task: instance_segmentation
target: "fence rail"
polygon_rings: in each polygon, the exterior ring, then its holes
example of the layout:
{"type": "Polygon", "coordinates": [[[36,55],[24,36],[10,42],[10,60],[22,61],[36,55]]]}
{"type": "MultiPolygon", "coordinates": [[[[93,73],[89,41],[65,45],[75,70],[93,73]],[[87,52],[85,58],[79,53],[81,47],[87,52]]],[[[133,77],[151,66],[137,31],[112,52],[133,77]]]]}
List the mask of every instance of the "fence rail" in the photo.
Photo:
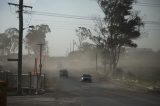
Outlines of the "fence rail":
{"type": "MultiPolygon", "coordinates": [[[[32,75],[31,72],[27,73],[29,74],[22,74],[22,88],[35,89],[45,89],[45,74],[40,75],[42,76],[32,75]]],[[[7,81],[8,85],[9,90],[10,89],[15,88],[13,89],[17,88],[17,81],[18,75],[16,74],[14,74],[10,72],[0,71],[0,80],[2,80],[7,81]]]]}

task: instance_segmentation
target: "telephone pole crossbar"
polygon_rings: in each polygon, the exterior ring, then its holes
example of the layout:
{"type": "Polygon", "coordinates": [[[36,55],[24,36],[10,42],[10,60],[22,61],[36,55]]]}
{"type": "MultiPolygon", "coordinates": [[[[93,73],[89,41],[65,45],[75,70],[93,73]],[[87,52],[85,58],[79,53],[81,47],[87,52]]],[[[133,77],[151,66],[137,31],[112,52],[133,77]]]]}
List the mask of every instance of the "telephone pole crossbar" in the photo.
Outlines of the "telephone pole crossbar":
{"type": "MultiPolygon", "coordinates": [[[[19,4],[13,3],[8,3],[8,5],[11,5],[19,7],[19,4]]],[[[30,6],[24,5],[22,6],[26,8],[31,8],[32,9],[34,7],[30,6]]]]}

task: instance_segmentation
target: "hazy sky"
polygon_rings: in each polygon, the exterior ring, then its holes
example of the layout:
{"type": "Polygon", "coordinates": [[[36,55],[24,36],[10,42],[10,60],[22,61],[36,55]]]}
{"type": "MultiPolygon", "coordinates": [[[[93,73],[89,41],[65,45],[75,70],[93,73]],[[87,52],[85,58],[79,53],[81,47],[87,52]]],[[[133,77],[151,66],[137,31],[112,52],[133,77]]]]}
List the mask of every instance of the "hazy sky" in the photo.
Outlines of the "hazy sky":
{"type": "MultiPolygon", "coordinates": [[[[26,27],[30,25],[47,24],[48,24],[52,32],[47,34],[47,39],[49,43],[49,52],[51,56],[62,56],[66,55],[66,51],[70,48],[70,44],[73,40],[77,41],[77,38],[75,34],[75,29],[80,26],[84,26],[89,28],[93,27],[94,23],[94,22],[90,20],[66,18],[52,16],[48,16],[34,15],[35,14],[29,15],[25,14],[24,17],[24,27],[26,27]]],[[[33,6],[33,11],[44,12],[63,14],[81,16],[92,17],[99,16],[103,18],[104,16],[103,12],[102,12],[97,3],[95,0],[24,0],[25,4],[33,6]]],[[[136,41],[138,44],[140,48],[152,48],[156,50],[160,49],[160,41],[159,43],[160,37],[160,11],[160,0],[139,0],[137,1],[143,3],[141,4],[135,5],[135,9],[141,11],[140,14],[143,18],[144,20],[149,21],[154,21],[158,23],[154,24],[156,23],[146,24],[145,26],[145,30],[144,30],[141,38],[136,41]]],[[[0,22],[0,32],[4,32],[4,30],[10,27],[14,27],[18,28],[18,16],[15,12],[17,9],[17,7],[11,6],[9,6],[7,2],[18,3],[18,0],[0,0],[0,15],[1,13],[0,22]]],[[[24,35],[25,37],[25,32],[24,35]]]]}

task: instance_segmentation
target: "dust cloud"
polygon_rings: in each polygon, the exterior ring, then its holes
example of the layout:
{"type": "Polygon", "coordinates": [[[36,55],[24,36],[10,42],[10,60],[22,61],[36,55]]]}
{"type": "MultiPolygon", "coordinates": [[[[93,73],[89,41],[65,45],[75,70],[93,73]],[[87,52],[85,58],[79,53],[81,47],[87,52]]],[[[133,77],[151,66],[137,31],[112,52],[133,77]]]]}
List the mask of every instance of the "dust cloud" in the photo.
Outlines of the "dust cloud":
{"type": "MultiPolygon", "coordinates": [[[[119,62],[117,68],[117,75],[121,77],[122,78],[127,77],[133,79],[143,80],[152,81],[160,81],[160,56],[160,52],[159,51],[155,52],[150,49],[137,49],[133,50],[131,49],[122,54],[121,54],[119,62]]],[[[70,77],[75,77],[79,78],[82,74],[86,73],[90,74],[95,77],[104,75],[104,68],[102,55],[98,54],[97,61],[97,71],[96,68],[96,56],[92,54],[71,55],[64,57],[49,57],[43,56],[42,61],[42,73],[44,73],[52,77],[59,77],[59,70],[63,69],[67,69],[70,77]]],[[[35,56],[33,55],[24,55],[23,58],[23,73],[34,72],[35,64],[35,56]]],[[[3,57],[3,60],[6,60],[3,64],[3,69],[1,70],[7,70],[14,73],[17,73],[17,62],[11,62],[7,61],[7,57],[8,58],[16,58],[17,56],[15,53],[14,55],[3,57]]],[[[107,71],[109,71],[109,62],[107,62],[107,71]]],[[[37,62],[37,67],[39,70],[39,59],[37,62]]]]}

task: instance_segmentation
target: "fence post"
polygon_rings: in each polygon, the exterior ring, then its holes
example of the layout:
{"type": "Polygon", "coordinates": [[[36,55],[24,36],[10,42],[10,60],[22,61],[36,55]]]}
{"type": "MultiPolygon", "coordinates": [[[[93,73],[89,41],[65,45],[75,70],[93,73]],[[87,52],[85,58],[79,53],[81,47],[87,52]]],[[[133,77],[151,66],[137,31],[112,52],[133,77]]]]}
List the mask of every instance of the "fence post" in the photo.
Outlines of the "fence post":
{"type": "Polygon", "coordinates": [[[46,79],[46,74],[44,74],[43,83],[43,89],[45,89],[45,85],[46,81],[45,83],[46,79]]]}
{"type": "Polygon", "coordinates": [[[0,105],[3,106],[7,106],[7,82],[5,81],[0,81],[0,105]]]}
{"type": "Polygon", "coordinates": [[[8,72],[6,72],[6,80],[8,87],[10,83],[9,82],[9,77],[10,73],[8,72]]]}
{"type": "Polygon", "coordinates": [[[31,89],[32,81],[32,77],[31,72],[28,73],[29,81],[29,94],[31,94],[31,89]]]}

